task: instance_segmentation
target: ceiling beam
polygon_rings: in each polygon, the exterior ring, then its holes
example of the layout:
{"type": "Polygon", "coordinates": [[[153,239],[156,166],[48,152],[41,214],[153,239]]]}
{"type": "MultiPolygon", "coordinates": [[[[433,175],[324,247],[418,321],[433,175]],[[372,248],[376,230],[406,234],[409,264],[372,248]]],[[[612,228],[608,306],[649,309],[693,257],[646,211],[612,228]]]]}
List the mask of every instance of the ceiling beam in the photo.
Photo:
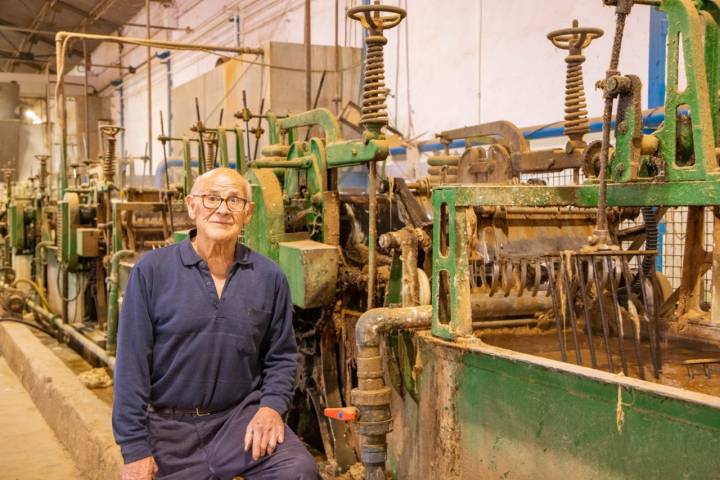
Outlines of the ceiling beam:
{"type": "MultiPolygon", "coordinates": [[[[85,18],[91,16],[91,12],[86,11],[66,2],[62,0],[57,0],[56,5],[67,10],[72,13],[78,16],[85,18]]],[[[102,18],[102,16],[98,16],[95,20],[96,22],[110,25],[116,28],[120,28],[122,25],[116,23],[102,18]]]]}
{"type": "MultiPolygon", "coordinates": [[[[55,41],[47,39],[47,36],[53,36],[55,32],[32,30],[27,28],[19,27],[15,24],[0,19],[0,30],[3,30],[3,26],[10,27],[5,30],[16,32],[25,35],[34,35],[36,40],[42,43],[55,47],[55,41]]],[[[68,49],[69,54],[78,56],[82,58],[83,54],[81,50],[71,48],[73,49],[68,49]]]]}
{"type": "MultiPolygon", "coordinates": [[[[36,29],[44,19],[50,9],[52,9],[56,0],[44,0],[43,4],[38,12],[34,17],[29,29],[32,30],[36,29]]],[[[28,46],[30,51],[34,34],[31,33],[24,38],[18,48],[18,52],[24,51],[28,46]]],[[[13,65],[13,59],[9,59],[5,65],[5,70],[11,69],[13,65]]]]}

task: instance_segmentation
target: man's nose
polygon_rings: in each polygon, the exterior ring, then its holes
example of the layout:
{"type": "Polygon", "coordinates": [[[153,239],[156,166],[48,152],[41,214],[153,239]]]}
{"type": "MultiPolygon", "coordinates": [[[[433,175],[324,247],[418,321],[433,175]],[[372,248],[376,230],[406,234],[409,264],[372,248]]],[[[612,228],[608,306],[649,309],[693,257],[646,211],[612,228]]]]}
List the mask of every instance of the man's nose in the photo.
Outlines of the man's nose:
{"type": "Polygon", "coordinates": [[[216,210],[216,213],[225,214],[230,214],[230,212],[227,205],[227,201],[223,200],[220,204],[216,210]]]}

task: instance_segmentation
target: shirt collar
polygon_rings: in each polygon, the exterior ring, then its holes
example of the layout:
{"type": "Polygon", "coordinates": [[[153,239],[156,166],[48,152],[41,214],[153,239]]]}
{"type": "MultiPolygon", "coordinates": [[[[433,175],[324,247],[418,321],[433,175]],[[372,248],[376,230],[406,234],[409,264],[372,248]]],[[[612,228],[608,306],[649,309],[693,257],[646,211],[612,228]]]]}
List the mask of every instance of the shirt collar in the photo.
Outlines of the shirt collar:
{"type": "MultiPolygon", "coordinates": [[[[180,254],[182,262],[185,266],[193,266],[203,260],[197,253],[190,242],[197,234],[197,229],[191,229],[188,236],[180,245],[180,254]]],[[[249,259],[251,250],[240,242],[238,242],[236,248],[234,264],[243,265],[251,265],[252,261],[249,259]]]]}

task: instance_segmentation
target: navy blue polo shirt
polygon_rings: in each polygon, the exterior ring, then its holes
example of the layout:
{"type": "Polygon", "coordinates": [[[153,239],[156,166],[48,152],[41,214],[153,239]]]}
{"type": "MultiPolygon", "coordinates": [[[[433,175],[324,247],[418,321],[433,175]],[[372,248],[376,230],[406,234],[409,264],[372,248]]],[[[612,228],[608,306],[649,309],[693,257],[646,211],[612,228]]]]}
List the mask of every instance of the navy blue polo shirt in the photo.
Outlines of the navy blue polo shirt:
{"type": "Polygon", "coordinates": [[[289,407],[297,361],[297,350],[292,323],[292,307],[288,283],[281,269],[269,259],[238,243],[235,258],[219,299],[207,263],[200,258],[188,240],[145,253],[132,269],[125,292],[119,320],[116,365],[114,381],[113,430],[126,464],[151,455],[147,426],[147,405],[216,411],[223,410],[240,403],[254,389],[262,392],[261,406],[269,406],[283,415],[289,407]]]}

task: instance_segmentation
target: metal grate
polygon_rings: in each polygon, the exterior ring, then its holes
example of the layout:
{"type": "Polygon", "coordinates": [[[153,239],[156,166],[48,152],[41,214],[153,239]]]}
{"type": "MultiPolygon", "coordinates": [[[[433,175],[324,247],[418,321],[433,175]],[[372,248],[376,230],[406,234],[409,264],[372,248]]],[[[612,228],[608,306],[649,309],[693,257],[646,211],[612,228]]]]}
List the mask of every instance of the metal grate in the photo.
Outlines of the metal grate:
{"type": "MultiPolygon", "coordinates": [[[[660,256],[658,263],[658,268],[667,278],[673,289],[678,288],[681,280],[683,255],[688,211],[687,207],[669,208],[659,226],[660,236],[659,246],[660,256]]],[[[573,184],[574,173],[572,169],[568,169],[561,172],[557,172],[541,174],[521,174],[521,181],[526,182],[531,179],[542,180],[548,185],[557,186],[573,184]]],[[[705,249],[711,252],[713,244],[712,234],[713,224],[713,216],[712,209],[707,208],[705,212],[705,249]]],[[[707,271],[703,279],[703,298],[704,308],[709,308],[712,292],[712,283],[711,272],[707,271]]],[[[624,228],[636,225],[636,221],[627,220],[620,226],[624,228]]],[[[636,267],[636,258],[631,261],[631,267],[636,267]]],[[[584,180],[583,172],[580,172],[580,182],[584,180]]],[[[622,246],[627,248],[630,242],[622,246]]],[[[639,217],[638,222],[643,222],[639,217]]]]}
{"type": "MultiPolygon", "coordinates": [[[[667,210],[662,223],[665,224],[662,248],[662,271],[674,289],[678,288],[681,282],[682,266],[688,211],[687,207],[678,207],[667,210]]],[[[712,231],[713,227],[713,216],[712,209],[706,207],[705,212],[705,249],[711,251],[713,247],[712,231]]],[[[711,272],[709,270],[703,277],[703,300],[704,308],[708,308],[711,300],[712,288],[711,272]]]]}

